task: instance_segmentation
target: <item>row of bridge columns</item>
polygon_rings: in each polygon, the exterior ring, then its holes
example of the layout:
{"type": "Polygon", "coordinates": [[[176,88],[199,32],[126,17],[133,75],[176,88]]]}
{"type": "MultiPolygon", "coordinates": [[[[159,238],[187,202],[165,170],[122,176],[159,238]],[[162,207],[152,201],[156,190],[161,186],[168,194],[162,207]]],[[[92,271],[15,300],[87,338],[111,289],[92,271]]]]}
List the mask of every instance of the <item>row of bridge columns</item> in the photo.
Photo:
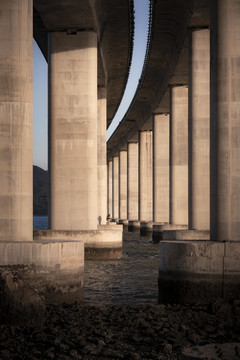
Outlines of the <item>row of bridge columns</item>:
{"type": "Polygon", "coordinates": [[[107,205],[106,122],[107,96],[106,86],[98,87],[98,73],[97,34],[93,31],[51,31],[48,35],[48,103],[49,121],[48,136],[50,197],[49,202],[49,230],[33,230],[33,139],[32,135],[33,123],[33,99],[32,95],[33,67],[33,0],[0,0],[0,7],[0,271],[7,266],[8,271],[17,271],[20,265],[21,281],[24,286],[20,286],[18,294],[13,293],[13,301],[22,301],[21,291],[25,289],[38,289],[40,295],[51,302],[75,301],[83,297],[84,260],[88,258],[119,258],[122,252],[122,228],[106,225],[107,205]]]}
{"type": "Polygon", "coordinates": [[[170,85],[169,114],[152,114],[152,129],[148,131],[139,131],[138,143],[129,141],[127,149],[120,152],[109,161],[108,166],[109,187],[108,208],[112,218],[131,221],[162,223],[185,226],[190,229],[211,231],[211,240],[240,240],[240,183],[239,158],[240,154],[239,131],[240,127],[239,116],[239,81],[240,71],[238,65],[240,50],[239,41],[228,17],[235,19],[234,12],[236,8],[221,1],[218,5],[221,27],[217,30],[213,19],[211,50],[210,49],[210,29],[193,29],[190,36],[189,57],[189,85],[170,85]],[[210,73],[210,52],[211,56],[211,76],[210,73]],[[219,40],[215,38],[218,34],[219,40]]]}
{"type": "MultiPolygon", "coordinates": [[[[97,87],[97,34],[92,31],[86,31],[69,34],[65,31],[49,33],[48,71],[49,75],[49,162],[50,192],[49,225],[51,229],[60,230],[96,230],[99,223],[106,224],[107,173],[106,158],[106,89],[97,87]]],[[[0,176],[1,180],[0,193],[1,204],[0,209],[0,241],[31,241],[33,237],[32,220],[33,216],[32,159],[32,73],[33,9],[31,0],[13,1],[2,0],[0,5],[1,9],[0,62],[0,118],[1,122],[0,135],[0,176]]]]}

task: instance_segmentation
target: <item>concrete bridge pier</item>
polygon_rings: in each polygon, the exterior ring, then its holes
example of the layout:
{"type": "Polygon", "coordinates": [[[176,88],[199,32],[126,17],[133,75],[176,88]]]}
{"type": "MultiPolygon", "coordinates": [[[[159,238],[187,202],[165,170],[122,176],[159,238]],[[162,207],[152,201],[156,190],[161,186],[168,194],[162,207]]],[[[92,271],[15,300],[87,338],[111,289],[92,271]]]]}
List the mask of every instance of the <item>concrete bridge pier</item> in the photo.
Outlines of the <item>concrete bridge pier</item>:
{"type": "Polygon", "coordinates": [[[0,274],[1,282],[0,301],[1,307],[10,319],[18,319],[30,323],[40,319],[44,306],[43,297],[46,302],[73,301],[81,298],[83,287],[84,247],[83,242],[33,241],[33,216],[32,171],[33,167],[32,158],[32,52],[33,30],[33,6],[31,0],[14,1],[10,0],[3,0],[0,4],[1,19],[0,26],[0,119],[1,123],[0,140],[0,197],[1,201],[0,212],[0,274]],[[72,292],[68,292],[71,286],[72,292]]]}
{"type": "Polygon", "coordinates": [[[50,191],[50,214],[49,225],[52,230],[96,230],[98,217],[96,204],[97,194],[97,77],[97,35],[93,32],[79,32],[73,35],[69,35],[65,32],[51,32],[49,36],[49,149],[50,153],[49,160],[51,190],[50,191]]]}
{"type": "Polygon", "coordinates": [[[106,100],[107,102],[106,88],[102,87],[103,88],[98,88],[98,114],[97,129],[98,145],[97,158],[98,180],[98,225],[106,225],[107,209],[107,171],[106,148],[106,100]]]}
{"type": "Polygon", "coordinates": [[[139,131],[139,210],[140,230],[140,234],[143,235],[152,231],[153,211],[153,192],[152,187],[153,181],[152,174],[152,131],[139,131]]]}
{"type": "MultiPolygon", "coordinates": [[[[170,103],[169,126],[169,131],[166,123],[164,128],[165,140],[164,145],[160,144],[160,149],[163,145],[164,147],[165,156],[161,163],[166,164],[169,162],[169,190],[167,190],[165,184],[165,200],[167,195],[169,192],[169,220],[164,224],[157,224],[153,226],[154,236],[154,241],[159,241],[163,239],[170,239],[175,236],[176,232],[183,229],[188,230],[188,90],[187,86],[173,85],[170,91],[170,103]],[[169,160],[167,153],[167,147],[169,150],[169,160]],[[166,137],[169,133],[169,138],[166,137]]],[[[165,181],[167,181],[167,169],[165,166],[165,181]]],[[[157,149],[154,151],[162,151],[157,149]]],[[[166,214],[165,219],[167,220],[166,214]]]]}
{"type": "Polygon", "coordinates": [[[0,241],[10,241],[14,242],[19,241],[32,241],[32,216],[33,208],[32,179],[32,84],[32,34],[33,30],[32,19],[32,1],[26,1],[16,2],[3,0],[0,5],[1,16],[0,57],[0,119],[1,123],[0,140],[0,197],[1,201],[0,210],[0,241]]]}
{"type": "Polygon", "coordinates": [[[130,231],[139,231],[140,227],[139,216],[139,178],[138,174],[139,170],[139,146],[138,142],[129,142],[127,145],[127,207],[128,229],[130,231]]]}
{"type": "Polygon", "coordinates": [[[112,199],[112,174],[113,162],[111,159],[108,163],[108,175],[107,173],[108,179],[108,196],[107,201],[108,199],[108,213],[109,219],[112,219],[113,215],[113,211],[112,204],[113,200],[112,199]]]}
{"type": "Polygon", "coordinates": [[[154,242],[159,242],[162,238],[164,226],[168,226],[169,222],[169,154],[169,114],[154,114],[153,117],[153,221],[154,221],[153,225],[152,238],[154,242]]]}
{"type": "Polygon", "coordinates": [[[113,159],[112,181],[112,204],[113,214],[112,219],[117,222],[119,219],[119,156],[114,156],[113,159]]]}
{"type": "Polygon", "coordinates": [[[34,231],[34,238],[40,240],[49,240],[53,239],[71,241],[83,241],[85,249],[85,259],[96,258],[117,258],[121,256],[122,240],[122,229],[111,227],[105,224],[106,210],[103,197],[106,201],[107,187],[105,171],[106,161],[105,143],[106,107],[106,94],[105,89],[97,89],[97,34],[92,31],[82,31],[72,34],[63,31],[49,33],[49,145],[50,191],[50,209],[49,224],[50,230],[34,231]]]}
{"type": "Polygon", "coordinates": [[[240,148],[239,142],[240,124],[240,100],[238,87],[240,76],[238,64],[240,60],[240,39],[238,35],[240,31],[239,17],[240,13],[240,2],[236,0],[229,2],[221,1],[211,1],[211,22],[210,71],[211,75],[210,88],[210,214],[210,241],[166,241],[160,242],[159,285],[159,298],[161,302],[200,303],[207,303],[219,298],[226,300],[233,300],[240,299],[240,271],[239,267],[240,247],[240,196],[239,186],[240,182],[240,170],[239,166],[240,148]]]}
{"type": "Polygon", "coordinates": [[[210,29],[193,29],[189,41],[189,64],[188,109],[189,110],[188,117],[188,182],[188,230],[179,230],[167,231],[163,233],[163,239],[168,240],[176,240],[180,239],[191,240],[209,240],[210,236],[209,230],[210,212],[210,191],[209,193],[210,181],[209,149],[210,143],[210,44],[210,29]]]}
{"type": "Polygon", "coordinates": [[[124,150],[119,152],[119,220],[119,224],[123,224],[124,228],[128,226],[127,213],[127,151],[124,150]]]}

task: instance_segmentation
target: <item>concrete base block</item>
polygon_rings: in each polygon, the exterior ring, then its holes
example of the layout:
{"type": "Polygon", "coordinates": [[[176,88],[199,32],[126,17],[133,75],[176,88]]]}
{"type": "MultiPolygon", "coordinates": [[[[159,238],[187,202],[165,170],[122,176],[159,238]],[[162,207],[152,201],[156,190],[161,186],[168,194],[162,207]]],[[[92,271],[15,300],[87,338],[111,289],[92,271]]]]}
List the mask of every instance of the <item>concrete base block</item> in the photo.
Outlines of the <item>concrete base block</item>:
{"type": "Polygon", "coordinates": [[[133,232],[139,232],[140,230],[140,221],[136,220],[129,220],[128,223],[128,231],[133,232]]]}
{"type": "Polygon", "coordinates": [[[240,299],[240,242],[225,242],[203,241],[166,241],[162,240],[160,244],[159,273],[159,302],[164,303],[180,303],[184,304],[188,303],[193,304],[198,303],[202,303],[206,304],[215,301],[218,297],[226,301],[231,300],[240,299]]]}
{"type": "Polygon", "coordinates": [[[174,225],[167,223],[163,223],[161,224],[153,224],[152,238],[154,242],[158,243],[159,241],[163,240],[163,231],[176,230],[187,230],[188,228],[188,226],[186,225],[174,225]]]}
{"type": "Polygon", "coordinates": [[[164,230],[163,233],[162,238],[163,236],[163,240],[210,240],[210,231],[206,230],[164,230]]]}
{"type": "Polygon", "coordinates": [[[36,240],[47,241],[55,239],[55,240],[70,241],[81,241],[84,243],[85,251],[85,260],[96,259],[119,259],[122,255],[122,241],[123,225],[116,225],[116,223],[109,223],[105,225],[98,225],[97,230],[73,230],[69,231],[65,230],[34,230],[34,239],[36,240]]]}
{"type": "Polygon", "coordinates": [[[30,242],[0,242],[0,274],[5,283],[1,282],[0,295],[0,302],[6,310],[9,319],[17,319],[22,322],[39,321],[39,314],[42,314],[44,308],[46,303],[59,304],[57,303],[80,301],[83,299],[84,278],[84,243],[79,241],[73,241],[69,242],[63,241],[34,241],[30,242]]]}
{"type": "Polygon", "coordinates": [[[140,224],[140,235],[143,236],[152,235],[153,226],[153,222],[141,221],[140,224]]]}
{"type": "Polygon", "coordinates": [[[128,220],[126,219],[119,219],[118,224],[123,225],[123,229],[126,230],[128,229],[128,220]]]}

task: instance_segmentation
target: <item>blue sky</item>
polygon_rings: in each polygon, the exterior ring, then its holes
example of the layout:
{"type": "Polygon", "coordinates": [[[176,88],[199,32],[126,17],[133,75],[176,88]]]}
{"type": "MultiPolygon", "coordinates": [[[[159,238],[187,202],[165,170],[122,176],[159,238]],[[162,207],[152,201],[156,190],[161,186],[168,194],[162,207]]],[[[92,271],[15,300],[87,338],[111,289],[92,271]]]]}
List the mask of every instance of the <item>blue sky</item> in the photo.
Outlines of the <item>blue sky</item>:
{"type": "MultiPolygon", "coordinates": [[[[47,64],[38,47],[35,41],[33,39],[33,164],[38,166],[46,170],[48,166],[47,128],[48,104],[48,85],[47,64]]],[[[123,117],[129,106],[134,95],[141,74],[145,53],[148,25],[148,16],[149,0],[134,0],[135,12],[135,32],[133,54],[133,59],[128,82],[121,104],[107,132],[107,137],[109,138],[114,130],[123,117]]]]}

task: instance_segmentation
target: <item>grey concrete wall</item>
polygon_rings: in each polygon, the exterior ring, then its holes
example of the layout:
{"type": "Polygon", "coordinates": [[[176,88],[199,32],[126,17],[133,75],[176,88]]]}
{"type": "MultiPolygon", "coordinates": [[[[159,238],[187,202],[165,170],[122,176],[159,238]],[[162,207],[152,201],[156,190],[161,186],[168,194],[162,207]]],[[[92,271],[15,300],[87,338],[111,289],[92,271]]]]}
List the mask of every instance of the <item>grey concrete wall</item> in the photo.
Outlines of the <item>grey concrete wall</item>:
{"type": "Polygon", "coordinates": [[[106,224],[107,210],[107,174],[106,151],[106,120],[107,122],[106,113],[106,88],[98,88],[98,119],[97,123],[98,143],[98,198],[98,223],[103,225],[106,224]]]}
{"type": "Polygon", "coordinates": [[[153,116],[153,222],[169,222],[169,115],[162,114],[158,114],[153,116]]]}
{"type": "Polygon", "coordinates": [[[120,219],[127,219],[127,151],[120,151],[119,156],[119,215],[120,219]]]}
{"type": "Polygon", "coordinates": [[[152,131],[140,131],[139,134],[139,213],[140,211],[139,217],[140,221],[153,221],[153,204],[152,197],[153,199],[152,164],[152,131]]]}
{"type": "Polygon", "coordinates": [[[210,226],[210,160],[209,156],[210,138],[210,29],[198,29],[192,31],[190,38],[189,67],[189,228],[200,230],[209,230],[210,226]]]}
{"type": "Polygon", "coordinates": [[[113,168],[112,175],[113,179],[112,182],[113,186],[112,191],[113,196],[112,194],[113,217],[114,219],[118,219],[119,217],[119,158],[120,157],[117,156],[113,157],[113,168]]]}
{"type": "Polygon", "coordinates": [[[96,204],[97,194],[97,78],[97,35],[93,32],[79,32],[75,35],[68,35],[64,32],[51,32],[49,36],[49,116],[50,126],[49,130],[50,150],[50,158],[51,194],[50,206],[51,228],[57,230],[85,230],[97,228],[97,208],[96,204]]]}
{"type": "Polygon", "coordinates": [[[138,190],[139,186],[138,177],[139,153],[139,144],[137,143],[128,143],[127,154],[127,216],[128,220],[138,220],[139,212],[139,202],[138,195],[139,191],[138,190]]]}
{"type": "Polygon", "coordinates": [[[171,86],[170,107],[170,220],[172,224],[179,224],[184,225],[188,224],[188,90],[186,86],[171,86]]]}
{"type": "Polygon", "coordinates": [[[33,212],[32,179],[32,35],[33,31],[32,22],[32,0],[17,1],[9,0],[1,0],[0,5],[0,110],[0,199],[0,241],[32,241],[32,220],[33,212]]]}
{"type": "Polygon", "coordinates": [[[227,1],[223,0],[211,1],[211,131],[211,143],[210,147],[211,157],[211,197],[210,201],[211,223],[210,228],[212,240],[240,240],[240,139],[240,70],[239,66],[240,62],[240,2],[236,0],[227,1]]]}
{"type": "Polygon", "coordinates": [[[109,161],[108,164],[108,216],[109,214],[111,219],[112,217],[112,213],[113,215],[112,208],[112,161],[109,161]]]}

